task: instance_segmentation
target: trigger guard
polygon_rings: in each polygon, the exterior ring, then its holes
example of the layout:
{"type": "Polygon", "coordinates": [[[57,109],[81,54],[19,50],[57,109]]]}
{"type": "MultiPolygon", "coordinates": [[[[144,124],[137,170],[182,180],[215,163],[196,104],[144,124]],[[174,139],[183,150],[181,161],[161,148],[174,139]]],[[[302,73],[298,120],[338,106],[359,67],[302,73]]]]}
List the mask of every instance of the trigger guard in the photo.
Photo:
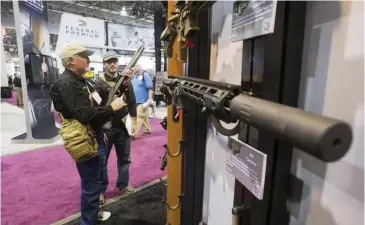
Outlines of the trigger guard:
{"type": "Polygon", "coordinates": [[[182,105],[181,96],[180,89],[178,88],[176,88],[172,97],[172,102],[175,106],[178,109],[182,109],[182,105]]]}
{"type": "Polygon", "coordinates": [[[117,90],[116,93],[117,96],[120,96],[121,94],[120,90],[117,90]]]}

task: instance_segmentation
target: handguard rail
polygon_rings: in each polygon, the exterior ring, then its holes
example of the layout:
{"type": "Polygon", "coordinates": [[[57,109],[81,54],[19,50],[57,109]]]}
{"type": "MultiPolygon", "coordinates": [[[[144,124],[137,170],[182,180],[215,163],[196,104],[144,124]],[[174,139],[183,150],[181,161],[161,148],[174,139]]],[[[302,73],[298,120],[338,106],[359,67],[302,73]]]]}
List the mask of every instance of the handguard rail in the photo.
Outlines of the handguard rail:
{"type": "Polygon", "coordinates": [[[241,130],[243,123],[253,126],[262,131],[272,133],[277,139],[288,143],[326,162],[332,162],[338,160],[346,154],[352,142],[352,131],[350,126],[346,123],[342,121],[308,112],[301,109],[288,106],[254,97],[241,93],[238,86],[195,78],[173,76],[169,76],[163,83],[160,91],[167,96],[167,104],[174,104],[181,108],[181,98],[185,97],[203,105],[203,112],[209,114],[210,120],[216,128],[218,132],[229,137],[236,134],[241,130]],[[231,130],[227,130],[220,124],[219,120],[229,123],[238,123],[235,128],[231,130]]]}

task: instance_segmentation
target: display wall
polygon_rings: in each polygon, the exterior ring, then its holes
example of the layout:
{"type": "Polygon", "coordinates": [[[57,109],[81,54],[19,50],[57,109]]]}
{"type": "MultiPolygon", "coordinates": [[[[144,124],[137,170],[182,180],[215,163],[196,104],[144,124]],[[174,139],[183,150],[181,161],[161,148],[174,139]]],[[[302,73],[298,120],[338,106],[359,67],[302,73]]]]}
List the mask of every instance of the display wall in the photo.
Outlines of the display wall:
{"type": "MultiPolygon", "coordinates": [[[[298,202],[288,202],[288,209],[291,215],[291,225],[360,225],[364,224],[364,92],[364,3],[359,1],[335,2],[307,2],[306,17],[305,39],[302,66],[302,76],[299,105],[306,110],[340,119],[352,124],[354,137],[352,146],[348,154],[338,162],[326,164],[300,151],[294,151],[291,173],[303,182],[303,186],[291,187],[290,194],[299,194],[298,202]]],[[[227,146],[227,138],[220,136],[210,125],[208,130],[204,198],[203,222],[210,225],[232,224],[231,209],[233,205],[234,179],[231,174],[227,172],[225,166],[227,146]]],[[[242,42],[230,43],[231,9],[229,2],[218,2],[213,5],[212,18],[212,30],[213,34],[218,30],[218,42],[214,42],[211,47],[211,80],[222,81],[239,85],[241,80],[242,48],[242,42]]]]}
{"type": "Polygon", "coordinates": [[[291,213],[291,225],[300,225],[304,224],[317,225],[333,224],[338,225],[364,225],[364,219],[364,76],[364,3],[360,1],[336,1],[334,2],[307,2],[307,9],[304,48],[302,66],[302,75],[299,105],[306,110],[340,119],[350,124],[353,129],[353,142],[348,154],[338,162],[326,164],[300,151],[294,151],[292,166],[292,173],[304,182],[303,190],[293,189],[292,193],[301,193],[299,203],[289,202],[288,206],[291,213]]]}
{"type": "MultiPolygon", "coordinates": [[[[230,151],[228,147],[228,138],[216,132],[214,127],[209,125],[208,130],[206,144],[206,159],[203,207],[203,222],[210,225],[232,224],[232,215],[231,211],[233,206],[234,187],[235,179],[226,169],[226,162],[227,152],[230,151]]],[[[242,55],[242,42],[231,43],[231,34],[232,16],[233,2],[227,2],[223,1],[214,3],[212,10],[212,27],[211,66],[210,80],[224,82],[239,85],[241,81],[242,55]]],[[[224,127],[233,128],[233,126],[225,124],[224,127]]]]}
{"type": "Polygon", "coordinates": [[[53,82],[57,79],[58,75],[56,71],[56,63],[54,59],[48,55],[44,55],[49,52],[49,40],[43,36],[48,33],[47,28],[47,18],[45,17],[46,7],[42,10],[37,10],[27,6],[26,2],[13,2],[14,18],[16,29],[18,52],[20,67],[22,92],[26,122],[27,132],[12,138],[12,142],[19,143],[48,143],[53,142],[58,134],[58,129],[55,125],[54,113],[51,110],[52,101],[50,97],[50,88],[53,82]]]}

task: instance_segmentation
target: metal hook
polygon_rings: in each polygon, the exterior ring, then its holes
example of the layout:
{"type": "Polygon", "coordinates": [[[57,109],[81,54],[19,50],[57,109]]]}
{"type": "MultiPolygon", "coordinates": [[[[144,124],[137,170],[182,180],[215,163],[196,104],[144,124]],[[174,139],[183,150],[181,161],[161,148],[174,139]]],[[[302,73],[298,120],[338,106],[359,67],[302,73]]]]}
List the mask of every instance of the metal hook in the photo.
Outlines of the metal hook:
{"type": "Polygon", "coordinates": [[[165,205],[168,210],[173,211],[178,210],[176,209],[180,208],[180,204],[181,200],[180,202],[181,197],[183,197],[183,194],[180,193],[178,196],[176,205],[174,206],[170,206],[168,202],[167,204],[167,201],[163,199],[162,201],[165,205]]]}
{"type": "Polygon", "coordinates": [[[179,142],[179,147],[178,152],[174,154],[172,153],[171,152],[169,147],[167,145],[166,148],[167,154],[171,157],[175,157],[179,156],[182,152],[182,146],[181,148],[182,143],[187,139],[181,139],[179,142]]]}
{"type": "Polygon", "coordinates": [[[241,221],[241,217],[247,209],[245,209],[244,205],[240,206],[234,206],[232,209],[232,225],[239,225],[241,221]]]}

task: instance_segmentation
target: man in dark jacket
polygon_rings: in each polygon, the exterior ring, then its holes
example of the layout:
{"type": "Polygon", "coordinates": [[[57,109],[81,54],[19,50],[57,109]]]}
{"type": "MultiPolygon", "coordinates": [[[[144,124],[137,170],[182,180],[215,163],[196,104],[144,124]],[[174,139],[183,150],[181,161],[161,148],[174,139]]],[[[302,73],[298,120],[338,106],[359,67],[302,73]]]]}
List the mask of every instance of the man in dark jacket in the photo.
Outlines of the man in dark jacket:
{"type": "MultiPolygon", "coordinates": [[[[116,186],[120,191],[130,193],[135,191],[129,184],[129,168],[131,163],[130,152],[130,136],[125,125],[127,115],[130,115],[132,122],[131,130],[134,131],[137,125],[136,118],[136,104],[133,87],[130,81],[131,77],[129,76],[124,84],[128,87],[123,95],[128,107],[121,109],[117,118],[116,116],[112,122],[112,127],[110,130],[104,131],[107,136],[108,142],[106,150],[106,161],[104,171],[103,194],[106,190],[109,182],[107,172],[107,163],[113,144],[115,147],[117,162],[118,177],[116,186]]],[[[106,71],[102,79],[112,88],[118,81],[117,79],[124,79],[120,75],[118,71],[119,64],[118,59],[118,55],[112,51],[108,51],[103,57],[104,66],[106,71]]],[[[100,203],[104,204],[104,195],[100,195],[100,203]]]]}
{"type": "MultiPolygon", "coordinates": [[[[121,98],[117,98],[109,105],[104,106],[100,104],[101,102],[100,96],[86,80],[83,76],[89,63],[88,57],[94,53],[81,45],[73,44],[68,44],[62,51],[60,55],[63,65],[66,69],[62,75],[55,83],[51,90],[51,95],[55,110],[61,113],[65,119],[77,119],[81,124],[90,125],[96,133],[99,149],[99,155],[86,161],[79,162],[75,163],[81,179],[81,225],[96,225],[98,221],[105,221],[111,216],[111,212],[101,211],[99,214],[99,198],[101,193],[101,189],[103,172],[104,155],[105,149],[104,136],[101,129],[102,125],[114,117],[117,111],[123,108],[127,104],[121,98]]],[[[131,77],[132,71],[127,71],[126,74],[131,77]]]]}

